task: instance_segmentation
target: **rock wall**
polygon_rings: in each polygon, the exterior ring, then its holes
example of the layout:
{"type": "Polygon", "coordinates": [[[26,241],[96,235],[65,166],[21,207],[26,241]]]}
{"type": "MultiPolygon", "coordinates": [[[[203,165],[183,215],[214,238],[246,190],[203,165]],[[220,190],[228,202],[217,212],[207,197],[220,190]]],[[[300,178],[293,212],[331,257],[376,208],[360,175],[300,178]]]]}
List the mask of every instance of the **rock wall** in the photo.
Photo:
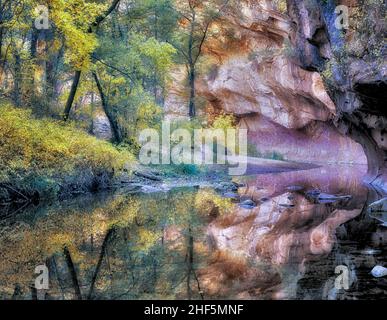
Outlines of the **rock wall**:
{"type": "MultiPolygon", "coordinates": [[[[272,1],[242,0],[234,7],[213,27],[216,31],[216,36],[209,39],[204,49],[206,54],[202,59],[203,69],[197,81],[197,92],[199,99],[205,99],[203,113],[212,114],[227,113],[234,114],[240,121],[240,125],[249,129],[249,144],[261,152],[275,151],[292,160],[338,162],[366,163],[364,152],[358,143],[346,136],[348,132],[340,127],[338,119],[342,118],[341,109],[337,108],[335,97],[328,92],[321,75],[324,64],[332,55],[329,39],[323,14],[318,11],[309,14],[304,7],[300,8],[288,1],[288,7],[293,13],[286,14],[279,12],[272,1]]],[[[186,78],[183,67],[173,72],[173,82],[166,101],[166,111],[169,118],[184,117],[188,112],[188,104],[183,84],[186,78]]],[[[299,4],[308,1],[295,1],[299,4]]],[[[355,141],[362,143],[361,139],[355,141]]]]}
{"type": "Polygon", "coordinates": [[[369,169],[367,181],[382,189],[387,190],[386,162],[387,158],[386,133],[387,114],[384,105],[387,97],[386,74],[386,49],[384,40],[386,32],[385,15],[386,4],[382,1],[330,1],[305,1],[287,0],[288,12],[295,26],[292,43],[298,49],[295,58],[296,63],[305,69],[314,70],[324,74],[329,93],[336,105],[336,116],[334,122],[337,128],[344,134],[361,144],[367,156],[369,169]],[[345,5],[349,10],[349,29],[337,29],[335,9],[337,5],[345,5]]]}
{"type": "Polygon", "coordinates": [[[240,127],[248,129],[249,149],[249,153],[254,152],[250,149],[255,148],[258,156],[267,156],[274,153],[280,155],[286,160],[298,161],[300,162],[311,161],[317,163],[338,163],[367,165],[367,159],[360,144],[355,143],[350,139],[341,134],[332,126],[326,123],[318,121],[313,122],[301,129],[289,129],[280,125],[270,121],[259,115],[253,115],[248,117],[243,117],[240,122],[240,127]]]}
{"type": "MultiPolygon", "coordinates": [[[[239,189],[240,198],[252,199],[258,206],[249,210],[236,205],[229,214],[215,218],[208,226],[207,233],[212,249],[223,254],[223,258],[214,262],[199,270],[198,275],[207,295],[221,295],[249,299],[285,299],[308,298],[305,293],[297,294],[301,279],[312,273],[309,269],[317,263],[315,274],[316,279],[323,273],[329,274],[317,280],[328,279],[338,264],[334,264],[341,255],[336,251],[338,231],[349,221],[357,217],[364,218],[360,215],[369,196],[362,180],[367,168],[361,169],[335,165],[306,171],[255,176],[248,179],[245,186],[239,189]],[[353,199],[327,204],[315,203],[305,196],[306,191],[314,188],[333,194],[351,194],[353,199]],[[231,271],[226,271],[231,269],[235,273],[231,279],[222,279],[231,271]],[[246,261],[243,269],[242,261],[246,261]],[[317,261],[325,261],[318,265],[317,261]],[[327,263],[328,258],[332,263],[327,263]]],[[[355,221],[353,225],[356,229],[341,232],[358,238],[365,228],[364,222],[355,221]]],[[[326,299],[321,291],[314,299],[326,299]]],[[[335,287],[332,283],[329,288],[335,287]]],[[[309,282],[307,288],[311,287],[309,282]]]]}

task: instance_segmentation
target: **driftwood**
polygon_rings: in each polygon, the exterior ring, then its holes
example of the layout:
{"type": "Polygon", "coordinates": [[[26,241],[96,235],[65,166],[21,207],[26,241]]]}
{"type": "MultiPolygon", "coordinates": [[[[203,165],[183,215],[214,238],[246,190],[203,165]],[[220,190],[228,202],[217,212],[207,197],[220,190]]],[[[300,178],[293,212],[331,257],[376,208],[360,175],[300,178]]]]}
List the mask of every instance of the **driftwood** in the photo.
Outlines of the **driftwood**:
{"type": "Polygon", "coordinates": [[[162,179],[150,173],[141,172],[137,171],[132,172],[137,176],[143,178],[150,180],[155,181],[161,182],[162,180],[162,179]]]}

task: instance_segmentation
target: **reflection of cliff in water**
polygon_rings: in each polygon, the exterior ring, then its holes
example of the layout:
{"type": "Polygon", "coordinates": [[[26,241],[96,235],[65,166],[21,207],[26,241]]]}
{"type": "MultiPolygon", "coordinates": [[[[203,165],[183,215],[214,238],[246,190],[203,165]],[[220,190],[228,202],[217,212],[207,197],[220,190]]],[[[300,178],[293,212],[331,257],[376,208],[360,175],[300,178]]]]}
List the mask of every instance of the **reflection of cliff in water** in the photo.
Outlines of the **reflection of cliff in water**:
{"type": "Polygon", "coordinates": [[[381,197],[361,184],[365,167],[325,167],[311,170],[240,178],[245,185],[238,190],[238,201],[226,198],[211,188],[178,189],[163,193],[131,195],[133,194],[100,195],[24,210],[3,217],[0,226],[0,297],[7,299],[188,299],[242,298],[247,299],[327,299],[381,297],[386,289],[384,279],[375,280],[370,277],[369,271],[386,257],[386,232],[364,210],[367,202],[381,197]],[[335,266],[342,264],[349,266],[353,284],[347,293],[333,291],[335,266]],[[50,272],[50,290],[37,291],[33,288],[35,267],[46,263],[50,272]],[[317,189],[327,194],[348,195],[352,197],[322,202],[305,193],[317,189]],[[257,206],[246,209],[237,202],[253,200],[257,206]]]}
{"type": "MultiPolygon", "coordinates": [[[[236,208],[232,214],[217,219],[209,225],[208,234],[213,248],[225,252],[241,255],[238,262],[246,261],[244,273],[233,285],[220,284],[211,286],[214,295],[220,293],[243,298],[312,299],[319,299],[351,297],[363,297],[383,294],[383,280],[374,280],[368,273],[386,254],[386,234],[376,221],[368,217],[365,209],[366,203],[378,197],[373,191],[369,191],[361,182],[366,171],[364,167],[332,167],[313,170],[269,175],[259,175],[248,180],[246,187],[240,190],[241,197],[254,200],[259,205],[251,210],[236,208]],[[347,265],[351,270],[352,279],[357,275],[357,281],[346,294],[334,291],[335,268],[340,265],[347,265]],[[323,192],[338,195],[351,195],[352,199],[344,199],[327,203],[320,203],[304,195],[307,191],[317,189],[323,192]],[[272,279],[272,283],[262,283],[262,273],[264,269],[267,279],[272,279]],[[246,267],[251,261],[262,266],[246,267]]],[[[204,281],[213,282],[215,270],[209,268],[208,272],[204,269],[202,273],[204,281]]]]}

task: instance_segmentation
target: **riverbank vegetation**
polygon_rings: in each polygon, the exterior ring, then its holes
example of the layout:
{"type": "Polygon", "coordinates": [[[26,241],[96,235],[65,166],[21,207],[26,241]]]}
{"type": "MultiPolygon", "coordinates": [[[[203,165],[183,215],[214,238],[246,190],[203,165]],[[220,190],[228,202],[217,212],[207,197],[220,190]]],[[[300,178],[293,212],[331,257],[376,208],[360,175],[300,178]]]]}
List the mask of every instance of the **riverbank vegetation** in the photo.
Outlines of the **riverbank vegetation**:
{"type": "MultiPolygon", "coordinates": [[[[173,124],[192,129],[199,128],[222,128],[235,127],[236,121],[231,115],[209,115],[203,110],[196,93],[195,81],[201,74],[205,62],[203,58],[205,43],[217,36],[212,27],[216,21],[236,6],[237,2],[229,0],[197,1],[151,0],[91,0],[48,1],[34,0],[0,1],[0,153],[0,201],[18,201],[54,197],[62,194],[98,190],[112,185],[115,176],[133,162],[139,151],[138,135],[141,130],[151,128],[160,130],[170,81],[170,72],[175,65],[184,65],[187,70],[185,89],[187,101],[186,108],[187,122],[173,124]]],[[[190,176],[201,174],[202,170],[194,165],[181,165],[163,171],[190,176]]]]}
{"type": "MultiPolygon", "coordinates": [[[[37,200],[98,190],[113,186],[116,177],[125,171],[124,184],[131,181],[130,172],[133,167],[140,148],[137,140],[140,131],[146,128],[160,130],[171,80],[170,72],[176,65],[186,67],[185,95],[186,101],[186,123],[176,123],[172,125],[190,129],[234,127],[236,121],[229,115],[221,115],[216,118],[208,117],[196,94],[195,80],[205,72],[204,50],[206,42],[219,36],[213,25],[239,2],[230,0],[196,1],[176,0],[5,0],[0,3],[0,202],[37,200]]],[[[195,165],[185,164],[166,168],[158,168],[166,177],[176,175],[188,177],[206,175],[206,170],[195,165]]]]}
{"type": "Polygon", "coordinates": [[[71,123],[64,124],[63,122],[50,119],[34,119],[31,111],[13,107],[6,104],[0,106],[0,197],[1,201],[22,200],[45,197],[54,197],[66,193],[77,193],[96,190],[108,186],[116,175],[125,169],[130,171],[130,166],[135,160],[132,154],[124,150],[119,150],[108,142],[99,140],[89,135],[71,123]]]}

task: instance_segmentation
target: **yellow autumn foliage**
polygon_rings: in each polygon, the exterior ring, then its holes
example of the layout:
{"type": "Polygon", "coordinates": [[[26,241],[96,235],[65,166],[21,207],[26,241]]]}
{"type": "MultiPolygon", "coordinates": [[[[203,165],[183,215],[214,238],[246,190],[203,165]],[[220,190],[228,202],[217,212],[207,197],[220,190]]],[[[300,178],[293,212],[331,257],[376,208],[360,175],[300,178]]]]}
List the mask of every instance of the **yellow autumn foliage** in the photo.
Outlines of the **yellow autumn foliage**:
{"type": "Polygon", "coordinates": [[[127,164],[133,162],[134,158],[129,152],[119,151],[113,146],[107,142],[101,141],[70,124],[65,124],[59,121],[47,119],[39,120],[33,118],[30,111],[23,109],[18,109],[6,104],[0,106],[0,182],[6,182],[16,176],[22,177],[27,174],[43,175],[47,177],[70,174],[78,170],[89,169],[95,174],[102,172],[117,173],[127,164]]]}
{"type": "Polygon", "coordinates": [[[219,210],[219,215],[223,215],[229,212],[233,208],[233,204],[231,199],[227,199],[222,197],[213,190],[211,189],[201,189],[196,195],[195,202],[195,206],[198,212],[204,215],[210,214],[213,209],[216,208],[219,210]]]}

